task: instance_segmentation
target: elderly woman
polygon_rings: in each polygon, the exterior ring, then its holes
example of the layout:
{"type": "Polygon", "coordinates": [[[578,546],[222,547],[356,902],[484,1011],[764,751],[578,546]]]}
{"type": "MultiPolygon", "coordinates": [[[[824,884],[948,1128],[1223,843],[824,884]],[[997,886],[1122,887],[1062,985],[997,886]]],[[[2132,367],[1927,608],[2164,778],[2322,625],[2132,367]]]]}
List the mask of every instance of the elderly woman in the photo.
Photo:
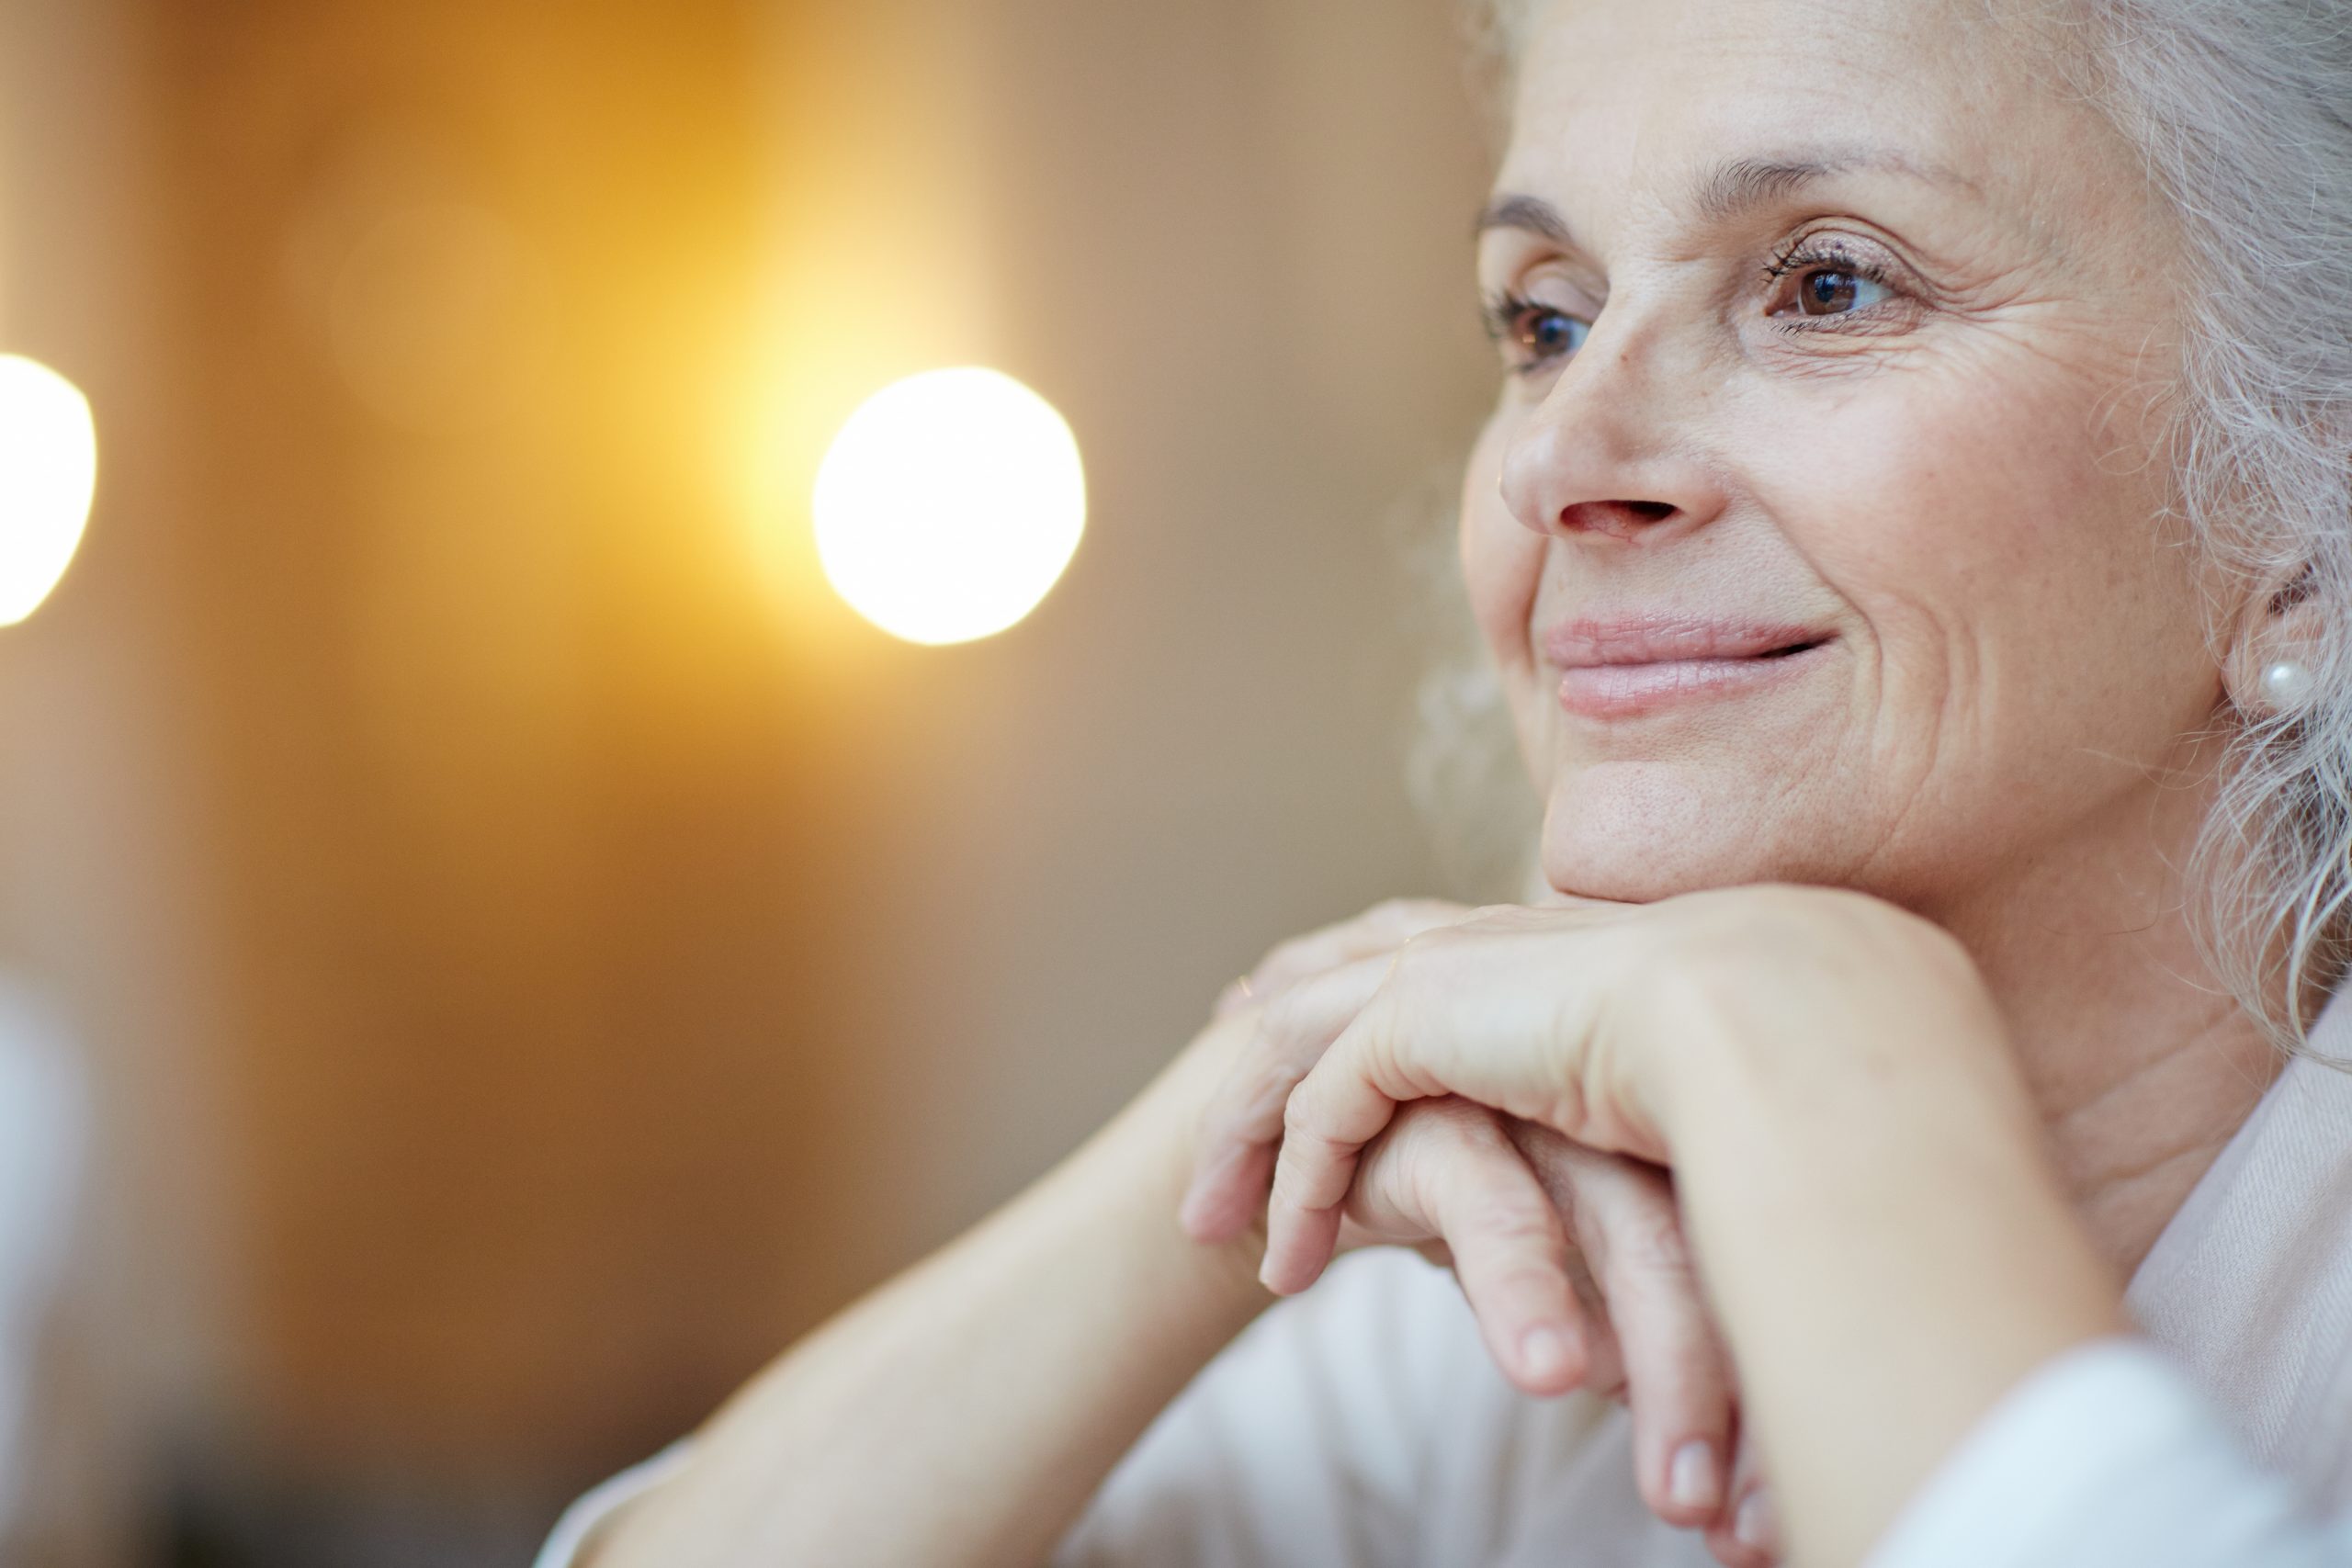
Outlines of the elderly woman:
{"type": "Polygon", "coordinates": [[[989,1222],[790,1351],[692,1441],[579,1509],[548,1554],[598,1568],[1083,1563],[1766,1564],[2279,1565],[2352,1561],[2352,1527],[2312,1522],[2352,1495],[2352,1002],[2330,1007],[2352,920],[2352,8],[2326,0],[1535,0],[1503,14],[1513,130],[1477,249],[1504,386],[1469,469],[1459,537],[1468,594],[1545,809],[1541,893],[1518,908],[1394,905],[1280,951],[1157,1083],[1086,1147],[989,1222]]]}

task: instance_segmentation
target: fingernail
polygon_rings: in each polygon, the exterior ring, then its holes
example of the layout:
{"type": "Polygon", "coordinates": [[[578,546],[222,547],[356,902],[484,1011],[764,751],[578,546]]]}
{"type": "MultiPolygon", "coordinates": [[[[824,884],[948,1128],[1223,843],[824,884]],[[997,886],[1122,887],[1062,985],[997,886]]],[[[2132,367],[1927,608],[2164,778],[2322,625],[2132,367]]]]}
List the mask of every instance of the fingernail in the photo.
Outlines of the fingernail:
{"type": "Polygon", "coordinates": [[[1522,1366],[1527,1376],[1533,1381],[1550,1381],[1568,1367],[1572,1351],[1566,1337],[1557,1327],[1537,1326],[1525,1333],[1521,1343],[1522,1366]]]}
{"type": "Polygon", "coordinates": [[[1776,1549],[1777,1523],[1769,1491],[1759,1488],[1740,1504],[1735,1520],[1734,1536],[1743,1545],[1757,1551],[1770,1552],[1776,1549]]]}
{"type": "Polygon", "coordinates": [[[1671,1502],[1679,1507],[1695,1511],[1713,1511],[1721,1502],[1721,1478],[1713,1444],[1702,1439],[1687,1442],[1674,1453],[1669,1468],[1668,1493],[1671,1502]]]}
{"type": "Polygon", "coordinates": [[[1281,1275],[1277,1268],[1281,1254],[1278,1243],[1270,1238],[1267,1249],[1261,1257],[1258,1278],[1262,1287],[1278,1295],[1284,1294],[1279,1284],[1281,1275]]]}

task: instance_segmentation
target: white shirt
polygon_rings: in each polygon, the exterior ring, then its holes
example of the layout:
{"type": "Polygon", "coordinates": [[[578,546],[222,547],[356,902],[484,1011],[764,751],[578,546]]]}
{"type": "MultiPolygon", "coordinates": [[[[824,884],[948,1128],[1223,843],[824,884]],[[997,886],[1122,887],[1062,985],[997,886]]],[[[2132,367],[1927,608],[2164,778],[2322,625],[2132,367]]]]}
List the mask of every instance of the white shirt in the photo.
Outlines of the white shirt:
{"type": "MultiPolygon", "coordinates": [[[[2108,1341],[2060,1356],[2005,1398],[1915,1498],[1872,1557],[1870,1568],[2292,1568],[2352,1564],[2352,1515],[2319,1516],[2352,1506],[2352,1072],[2302,1058],[2290,1063],[2160,1237],[2126,1295],[2148,1338],[2108,1341]]],[[[1204,1369],[1121,1461],[1055,1556],[1053,1568],[1713,1568],[1699,1536],[1661,1525],[1638,1500],[1625,1412],[1588,1395],[1543,1402],[1519,1394],[1496,1371],[1450,1275],[1401,1250],[1343,1258],[1312,1292],[1273,1307],[1204,1369]]],[[[684,1459],[678,1449],[575,1505],[538,1566],[565,1568],[597,1521],[684,1459]]],[[[2313,1026],[2313,1051],[2352,1064],[2352,989],[2313,1026]]]]}

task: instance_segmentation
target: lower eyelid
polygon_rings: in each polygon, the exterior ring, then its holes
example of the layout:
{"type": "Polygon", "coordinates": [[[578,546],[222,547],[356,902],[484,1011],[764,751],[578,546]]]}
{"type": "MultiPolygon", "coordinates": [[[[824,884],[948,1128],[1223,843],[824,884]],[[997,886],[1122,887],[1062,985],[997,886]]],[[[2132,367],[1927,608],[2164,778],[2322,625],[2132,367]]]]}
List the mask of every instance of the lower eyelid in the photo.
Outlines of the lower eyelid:
{"type": "Polygon", "coordinates": [[[1917,311],[1906,308],[1899,298],[1862,310],[1825,317],[1778,314],[1766,318],[1766,324],[1772,330],[1788,333],[1843,333],[1859,335],[1903,329],[1914,323],[1917,311]]]}

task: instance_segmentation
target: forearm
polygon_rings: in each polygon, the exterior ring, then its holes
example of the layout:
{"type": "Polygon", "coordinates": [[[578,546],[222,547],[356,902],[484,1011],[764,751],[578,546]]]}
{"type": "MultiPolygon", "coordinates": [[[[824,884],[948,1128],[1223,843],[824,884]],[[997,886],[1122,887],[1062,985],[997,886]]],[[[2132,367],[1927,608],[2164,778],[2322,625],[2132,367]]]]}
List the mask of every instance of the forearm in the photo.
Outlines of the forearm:
{"type": "MultiPolygon", "coordinates": [[[[588,1568],[747,1568],[789,1562],[1036,1568],[1112,1466],[1203,1364],[1266,1303],[1255,1280],[1256,1241],[1199,1248],[1180,1235],[1172,1219],[1191,1156],[1188,1138],[1170,1131],[1193,1088],[1165,1080],[1068,1162],[965,1237],[858,1304],[795,1348],[739,1395],[699,1436],[691,1465],[615,1522],[588,1568]]],[[[1170,1080],[1200,1072],[1181,1063],[1170,1080]]]]}
{"type": "Polygon", "coordinates": [[[1914,1010],[1906,1025],[1873,1035],[1861,1012],[1826,1018],[1781,1040],[1724,1042],[1673,1112],[1677,1177],[1694,1245],[1738,1363],[1747,1403],[1781,1500],[1797,1561],[1821,1564],[1856,1563],[1971,1427],[2021,1378],[2060,1350],[2122,1325],[2119,1287],[2077,1222],[2042,1148],[2041,1129],[1986,1020],[1914,1010]]]}

